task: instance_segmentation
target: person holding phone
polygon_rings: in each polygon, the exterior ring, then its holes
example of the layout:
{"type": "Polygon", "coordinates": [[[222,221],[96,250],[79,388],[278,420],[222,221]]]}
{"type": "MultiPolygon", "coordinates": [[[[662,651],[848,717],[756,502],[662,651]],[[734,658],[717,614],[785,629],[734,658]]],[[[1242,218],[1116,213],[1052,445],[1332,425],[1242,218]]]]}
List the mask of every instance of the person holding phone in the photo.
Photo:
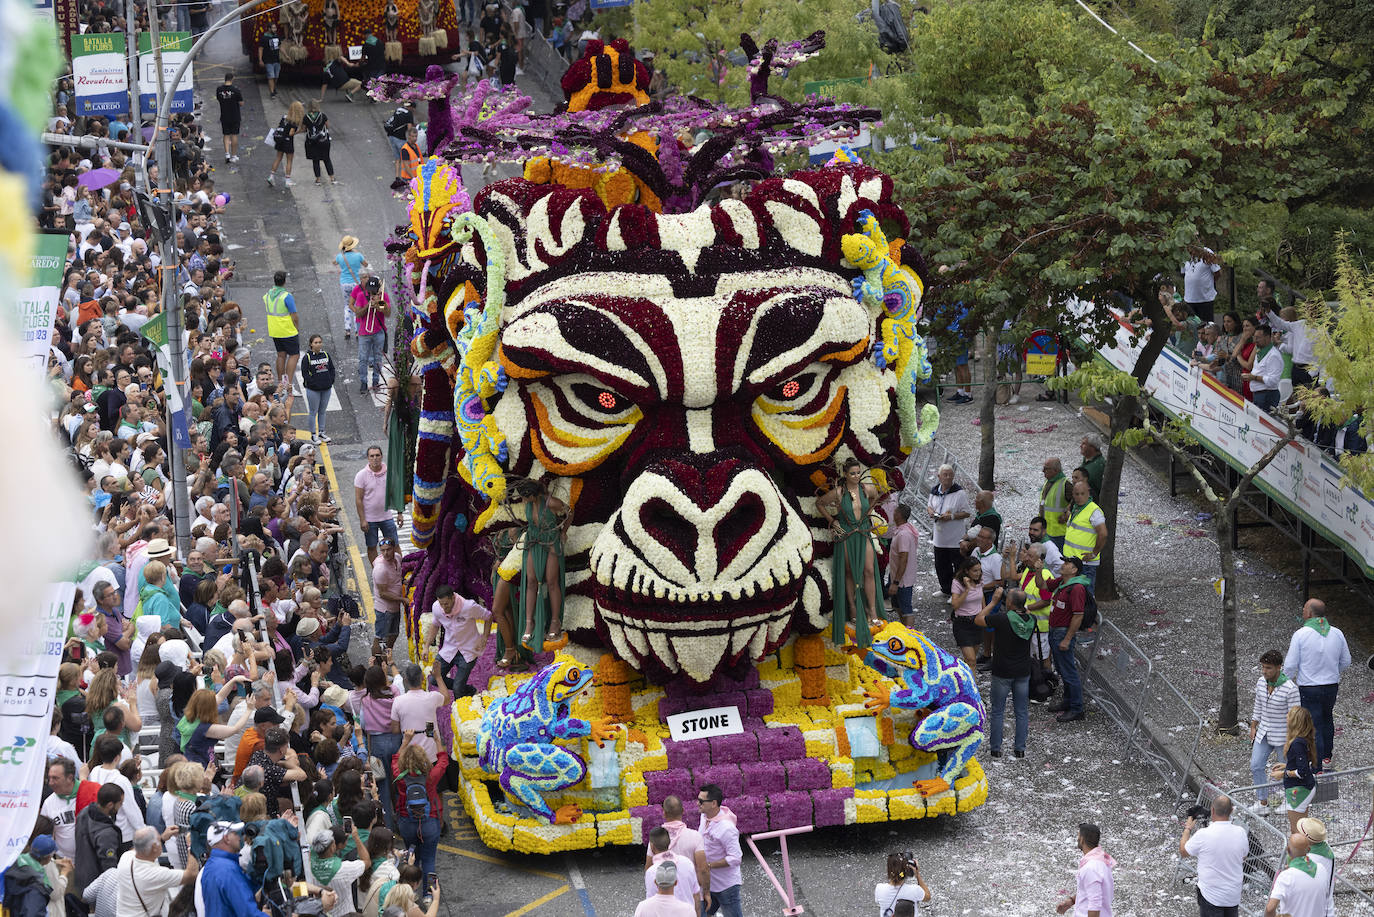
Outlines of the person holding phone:
{"type": "Polygon", "coordinates": [[[915,904],[931,901],[931,894],[919,871],[919,866],[913,852],[897,853],[888,854],[886,865],[886,880],[875,885],[875,901],[879,910],[879,917],[893,917],[898,901],[909,901],[915,904]]]}

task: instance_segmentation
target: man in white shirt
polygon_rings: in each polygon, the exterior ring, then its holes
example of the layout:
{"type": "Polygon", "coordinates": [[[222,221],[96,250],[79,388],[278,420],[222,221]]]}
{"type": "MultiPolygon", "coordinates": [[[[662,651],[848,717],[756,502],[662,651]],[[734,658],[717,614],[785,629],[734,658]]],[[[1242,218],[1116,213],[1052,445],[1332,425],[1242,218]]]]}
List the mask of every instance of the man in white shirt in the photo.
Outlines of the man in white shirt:
{"type": "Polygon", "coordinates": [[[76,769],[72,761],[60,759],[49,763],[47,771],[47,782],[52,791],[40,807],[40,814],[50,819],[53,824],[52,833],[60,856],[69,860],[75,860],[75,803],[77,790],[76,769]]]}
{"type": "Polygon", "coordinates": [[[932,521],[934,564],[941,591],[946,596],[950,595],[954,572],[962,557],[959,547],[965,528],[965,522],[972,514],[970,499],[967,492],[956,483],[954,469],[950,464],[940,466],[937,474],[938,482],[931,490],[928,500],[927,510],[932,521]]]}
{"type": "Polygon", "coordinates": [[[1299,705],[1300,697],[1297,684],[1282,671],[1284,657],[1278,651],[1270,649],[1260,657],[1261,674],[1256,684],[1250,731],[1252,746],[1250,768],[1254,784],[1260,787],[1257,800],[1249,809],[1254,812],[1262,812],[1267,807],[1269,796],[1268,760],[1272,754],[1282,757],[1287,729],[1286,723],[1288,710],[1299,705]]]}
{"type": "Polygon", "coordinates": [[[1310,385],[1315,381],[1311,371],[1315,358],[1314,348],[1308,333],[1307,323],[1305,319],[1299,319],[1297,310],[1290,305],[1277,312],[1270,310],[1265,317],[1272,328],[1282,332],[1284,336],[1280,349],[1290,355],[1293,361],[1292,372],[1292,382],[1294,386],[1310,385]]]}
{"type": "Polygon", "coordinates": [[[674,864],[677,871],[677,881],[673,893],[678,900],[692,906],[694,912],[699,911],[700,891],[694,863],[685,856],[673,852],[669,849],[671,840],[668,830],[660,825],[650,831],[649,842],[651,853],[649,866],[645,870],[645,893],[648,898],[656,893],[655,876],[659,864],[666,862],[674,864]]]}
{"type": "Polygon", "coordinates": [[[128,780],[118,769],[121,757],[127,749],[117,736],[106,733],[97,738],[93,746],[92,759],[100,761],[99,765],[90,768],[89,780],[98,784],[116,784],[124,791],[123,803],[115,815],[115,823],[120,830],[123,844],[131,844],[136,830],[145,826],[144,817],[134,797],[132,787],[128,780]]]}
{"type": "Polygon", "coordinates": [[[1321,870],[1309,855],[1310,843],[1304,835],[1297,833],[1290,837],[1288,851],[1292,856],[1276,879],[1265,908],[1265,917],[1277,917],[1281,914],[1291,917],[1326,917],[1327,889],[1321,870]]]}
{"type": "MultiPolygon", "coordinates": [[[[133,838],[133,848],[122,855],[115,871],[119,874],[117,908],[117,917],[151,917],[165,913],[168,900],[175,890],[194,881],[200,863],[190,855],[185,869],[179,870],[159,865],[157,861],[163,850],[162,841],[155,828],[146,826],[136,831],[133,838]]],[[[178,829],[174,827],[167,829],[174,834],[178,829]]]]}
{"type": "Polygon", "coordinates": [[[1197,895],[1200,917],[1237,917],[1243,886],[1243,862],[1249,851],[1249,839],[1246,830],[1230,821],[1233,808],[1232,800],[1224,795],[1216,797],[1211,806],[1211,823],[1194,834],[1196,818],[1188,817],[1179,845],[1179,855],[1185,857],[1192,856],[1198,859],[1197,895]]]}
{"type": "Polygon", "coordinates": [[[1215,276],[1220,273],[1220,265],[1209,259],[1215,255],[1211,249],[1204,248],[1204,258],[1192,260],[1183,265],[1182,271],[1184,282],[1184,301],[1193,312],[1203,323],[1212,322],[1214,318],[1214,304],[1217,293],[1215,283],[1215,276]]]}
{"type": "Polygon", "coordinates": [[[1284,664],[1284,673],[1297,682],[1301,704],[1312,715],[1320,770],[1330,770],[1332,765],[1334,734],[1333,711],[1337,696],[1340,676],[1351,663],[1351,656],[1342,631],[1326,620],[1324,602],[1310,598],[1303,607],[1303,624],[1292,636],[1284,664]]]}
{"type": "Polygon", "coordinates": [[[1250,382],[1253,402],[1262,410],[1272,413],[1280,403],[1279,385],[1283,371],[1283,361],[1281,352],[1273,343],[1272,330],[1268,324],[1261,324],[1255,332],[1256,354],[1252,371],[1241,375],[1242,380],[1250,382]]]}
{"type": "Polygon", "coordinates": [[[337,901],[334,907],[327,911],[329,917],[345,917],[355,912],[353,888],[357,880],[371,868],[371,858],[355,827],[353,836],[359,859],[344,861],[339,856],[333,828],[322,830],[311,839],[311,856],[307,870],[311,881],[322,887],[327,887],[337,895],[337,901]]]}

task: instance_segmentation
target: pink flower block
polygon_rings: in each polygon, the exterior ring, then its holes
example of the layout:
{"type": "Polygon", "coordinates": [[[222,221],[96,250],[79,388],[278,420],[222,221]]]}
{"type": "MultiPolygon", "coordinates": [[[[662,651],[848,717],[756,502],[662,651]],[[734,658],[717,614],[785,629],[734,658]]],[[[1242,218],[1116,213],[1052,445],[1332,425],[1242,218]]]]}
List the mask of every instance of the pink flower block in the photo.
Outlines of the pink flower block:
{"type": "Polygon", "coordinates": [[[711,753],[711,747],[708,739],[695,739],[681,742],[665,741],[665,749],[669,764],[669,768],[680,768],[699,767],[710,764],[713,760],[711,753]]]}
{"type": "Polygon", "coordinates": [[[732,798],[727,795],[725,803],[736,816],[736,826],[742,835],[760,832],[768,830],[768,819],[766,805],[766,801],[763,797],[747,796],[732,798]]]}
{"type": "Polygon", "coordinates": [[[746,791],[752,795],[766,797],[772,794],[783,792],[787,786],[786,772],[783,762],[762,761],[743,768],[746,791]]]}
{"type": "Polygon", "coordinates": [[[717,784],[721,789],[727,801],[744,794],[743,774],[739,766],[732,764],[716,764],[692,769],[692,790],[699,790],[701,786],[712,783],[717,784]]]}
{"type": "Polygon", "coordinates": [[[843,825],[845,821],[845,800],[853,797],[853,788],[831,788],[811,791],[814,824],[818,826],[843,825]]]}
{"type": "Polygon", "coordinates": [[[648,803],[657,806],[667,795],[675,795],[685,799],[689,797],[694,798],[695,785],[687,770],[682,768],[675,768],[663,771],[644,771],[648,803]]]}
{"type": "Polygon", "coordinates": [[[814,759],[806,758],[786,761],[787,790],[802,791],[824,789],[830,788],[832,780],[830,769],[824,762],[814,759]]]}
{"type": "Polygon", "coordinates": [[[747,709],[746,718],[758,720],[774,712],[774,697],[769,691],[761,689],[753,689],[745,692],[746,696],[747,709]]]}
{"type": "Polygon", "coordinates": [[[792,724],[787,726],[768,728],[758,731],[760,761],[787,761],[805,757],[805,741],[800,729],[792,724]]]}
{"type": "Polygon", "coordinates": [[[739,734],[713,737],[707,740],[711,749],[711,761],[718,763],[750,764],[759,760],[759,755],[757,739],[752,731],[739,734]]]}
{"type": "Polygon", "coordinates": [[[808,792],[784,792],[769,797],[769,830],[806,826],[813,823],[812,799],[808,792]]]}

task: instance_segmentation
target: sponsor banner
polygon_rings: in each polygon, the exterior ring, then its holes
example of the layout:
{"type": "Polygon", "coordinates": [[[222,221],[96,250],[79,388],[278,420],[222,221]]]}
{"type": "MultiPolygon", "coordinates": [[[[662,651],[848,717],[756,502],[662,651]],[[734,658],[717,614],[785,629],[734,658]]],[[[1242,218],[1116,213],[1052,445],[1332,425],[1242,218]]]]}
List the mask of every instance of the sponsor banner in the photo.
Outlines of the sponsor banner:
{"type": "Polygon", "coordinates": [[[75,115],[85,116],[118,114],[128,111],[128,80],[125,37],[122,33],[90,33],[71,36],[71,52],[76,104],[75,115]]]}
{"type": "MultiPolygon", "coordinates": [[[[140,33],[137,38],[139,75],[140,108],[144,115],[156,115],[158,84],[157,58],[152,52],[151,33],[140,33]]],[[[171,91],[170,84],[178,69],[189,53],[193,40],[190,32],[160,32],[162,73],[166,88],[171,91]]],[[[175,87],[170,107],[170,112],[185,112],[193,110],[193,68],[188,67],[183,74],[181,82],[175,87]]]]}
{"type": "Polygon", "coordinates": [[[22,633],[11,634],[4,660],[0,665],[0,835],[6,843],[0,854],[0,869],[9,867],[22,852],[29,839],[39,811],[46,768],[46,748],[56,689],[56,677],[76,590],[75,582],[49,585],[37,615],[25,616],[14,621],[25,625],[22,633]]]}
{"type": "MultiPolygon", "coordinates": [[[[1208,449],[1242,472],[1259,460],[1285,432],[1284,425],[1215,379],[1190,366],[1190,360],[1167,345],[1152,369],[1145,386],[1156,406],[1176,419],[1189,421],[1193,433],[1208,449]]],[[[1301,440],[1288,445],[1256,478],[1256,484],[1271,497],[1343,550],[1367,575],[1374,576],[1374,505],[1361,491],[1342,482],[1342,472],[1337,462],[1314,444],[1301,440]]],[[[1133,329],[1121,318],[1115,345],[1098,351],[1100,357],[1122,371],[1132,372],[1145,338],[1134,347],[1129,340],[1133,329]]],[[[1075,304],[1081,311],[1091,304],[1075,304]]]]}
{"type": "Polygon", "coordinates": [[[50,345],[54,327],[59,293],[62,282],[69,237],[55,234],[40,234],[35,237],[35,249],[31,262],[30,286],[18,291],[15,297],[16,318],[23,359],[31,366],[34,373],[41,378],[45,376],[50,345]]]}

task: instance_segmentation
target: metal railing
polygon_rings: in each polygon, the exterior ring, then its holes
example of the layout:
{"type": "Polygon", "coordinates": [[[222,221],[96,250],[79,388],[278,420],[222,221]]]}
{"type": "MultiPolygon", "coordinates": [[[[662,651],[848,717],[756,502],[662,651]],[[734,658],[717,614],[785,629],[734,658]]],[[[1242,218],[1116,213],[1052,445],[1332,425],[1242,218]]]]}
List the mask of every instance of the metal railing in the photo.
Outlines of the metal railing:
{"type": "MultiPolygon", "coordinates": [[[[1370,834],[1374,821],[1374,766],[1319,775],[1318,787],[1308,814],[1322,822],[1327,831],[1327,842],[1335,855],[1334,893],[1337,913],[1368,913],[1362,908],[1374,908],[1374,859],[1355,855],[1371,842],[1370,834]]],[[[1282,799],[1282,784],[1265,784],[1227,790],[1205,782],[1196,796],[1197,804],[1209,809],[1216,796],[1227,795],[1235,805],[1231,820],[1248,831],[1251,849],[1245,860],[1241,913],[1253,917],[1262,915],[1276,876],[1285,863],[1289,829],[1287,817],[1279,807],[1269,807],[1257,812],[1250,809],[1262,790],[1282,799]]],[[[1180,859],[1173,874],[1175,883],[1196,880],[1196,859],[1180,859]]]]}
{"type": "Polygon", "coordinates": [[[536,82],[556,101],[563,99],[563,94],[560,80],[570,64],[552,46],[544,35],[531,27],[531,35],[525,39],[525,57],[524,70],[526,75],[536,82]]]}

